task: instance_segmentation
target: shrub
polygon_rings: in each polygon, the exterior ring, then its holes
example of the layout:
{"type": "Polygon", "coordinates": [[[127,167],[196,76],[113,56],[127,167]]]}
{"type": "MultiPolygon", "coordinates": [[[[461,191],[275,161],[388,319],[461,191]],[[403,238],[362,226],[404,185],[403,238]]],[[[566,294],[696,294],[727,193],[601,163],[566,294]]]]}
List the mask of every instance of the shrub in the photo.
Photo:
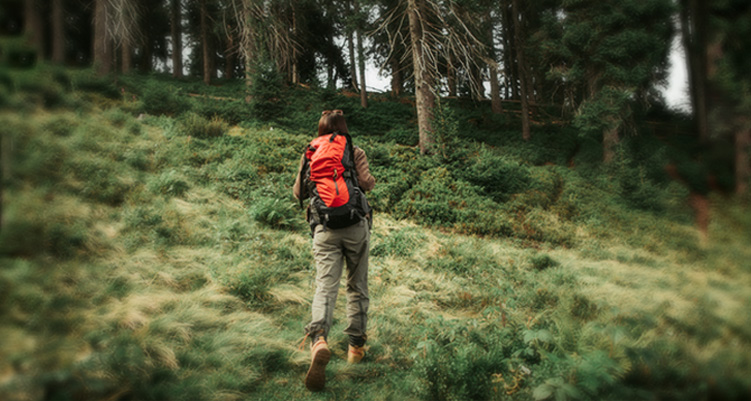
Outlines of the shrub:
{"type": "Polygon", "coordinates": [[[178,197],[183,195],[190,187],[181,174],[174,170],[168,170],[160,174],[149,179],[147,183],[147,188],[153,193],[178,197]]]}
{"type": "Polygon", "coordinates": [[[181,116],[179,123],[180,131],[185,135],[198,138],[210,138],[223,136],[229,128],[229,125],[220,118],[216,116],[209,120],[202,116],[193,112],[189,112],[181,116]]]}
{"type": "Polygon", "coordinates": [[[457,179],[444,167],[438,167],[426,171],[420,176],[420,180],[408,191],[404,195],[394,208],[394,212],[401,217],[410,217],[422,224],[457,228],[464,233],[487,234],[499,234],[506,233],[508,229],[500,212],[498,205],[481,194],[481,189],[464,181],[457,179]]]}
{"type": "Polygon", "coordinates": [[[300,219],[299,213],[293,203],[278,199],[262,197],[254,202],[250,209],[250,215],[256,221],[272,228],[281,229],[295,228],[297,223],[300,219]]]}
{"type": "Polygon", "coordinates": [[[134,184],[119,176],[119,172],[112,162],[99,158],[87,158],[76,161],[70,163],[69,168],[80,182],[80,193],[86,198],[114,206],[121,204],[124,200],[127,194],[134,184]]]}
{"type": "Polygon", "coordinates": [[[412,129],[400,127],[396,127],[391,129],[384,134],[384,139],[392,141],[396,143],[408,146],[414,146],[418,145],[419,141],[419,135],[416,129],[412,129]]]}
{"type": "Polygon", "coordinates": [[[262,306],[272,298],[269,292],[272,273],[266,269],[258,268],[259,269],[246,270],[241,273],[230,281],[228,285],[230,293],[238,297],[252,306],[262,306]]]}
{"type": "Polygon", "coordinates": [[[470,329],[461,325],[439,318],[426,321],[423,325],[427,328],[432,326],[431,334],[423,341],[417,344],[418,355],[412,355],[416,358],[414,378],[418,385],[416,389],[420,398],[428,400],[444,400],[467,399],[478,400],[491,399],[493,394],[493,375],[507,370],[507,359],[504,355],[502,343],[503,337],[495,333],[496,339],[491,339],[488,333],[470,329]]]}
{"type": "Polygon", "coordinates": [[[468,161],[466,167],[454,170],[459,178],[482,188],[484,193],[498,202],[505,202],[511,195],[524,191],[529,185],[531,180],[529,169],[518,162],[504,156],[500,155],[486,147],[481,147],[479,152],[468,161]]]}
{"type": "Polygon", "coordinates": [[[4,224],[0,233],[0,255],[7,255],[13,257],[30,257],[45,254],[62,259],[70,258],[74,256],[85,247],[85,243],[88,237],[88,230],[85,223],[77,218],[73,223],[58,214],[33,215],[28,212],[11,210],[5,218],[4,224]]]}
{"type": "Polygon", "coordinates": [[[96,93],[110,99],[120,99],[122,95],[121,92],[110,78],[104,77],[99,77],[95,74],[91,73],[87,71],[86,73],[80,74],[72,80],[74,88],[80,91],[96,93]]]}
{"type": "Polygon", "coordinates": [[[155,81],[150,81],[146,84],[146,88],[143,92],[142,97],[144,111],[151,114],[158,115],[164,114],[173,116],[178,115],[190,110],[190,104],[181,92],[179,88],[162,84],[155,81]]]}
{"type": "Polygon", "coordinates": [[[67,99],[64,88],[59,84],[43,76],[36,74],[22,75],[18,84],[19,92],[25,95],[28,102],[40,105],[46,108],[53,108],[65,105],[67,99]]]}
{"type": "Polygon", "coordinates": [[[61,114],[63,115],[58,115],[45,122],[42,126],[43,131],[51,133],[56,136],[62,137],[66,137],[70,136],[74,129],[79,126],[79,120],[67,114],[61,114]]]}
{"type": "Polygon", "coordinates": [[[110,123],[117,127],[123,127],[127,123],[132,120],[132,116],[127,113],[120,108],[116,107],[104,112],[105,116],[110,123]]]}
{"type": "Polygon", "coordinates": [[[559,264],[558,262],[547,254],[540,254],[533,257],[530,261],[532,267],[536,270],[541,271],[549,268],[558,266],[559,264]]]}

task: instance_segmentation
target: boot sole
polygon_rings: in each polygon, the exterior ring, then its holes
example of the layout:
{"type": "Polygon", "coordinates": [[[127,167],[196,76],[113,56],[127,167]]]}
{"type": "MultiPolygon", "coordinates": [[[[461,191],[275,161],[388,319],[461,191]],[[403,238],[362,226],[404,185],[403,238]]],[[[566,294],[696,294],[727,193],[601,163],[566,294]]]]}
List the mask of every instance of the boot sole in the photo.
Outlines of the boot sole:
{"type": "Polygon", "coordinates": [[[326,377],[325,376],[325,368],[329,361],[331,356],[330,350],[325,348],[315,353],[312,359],[311,364],[306,376],[305,383],[307,389],[311,391],[321,391],[325,386],[326,377]]]}

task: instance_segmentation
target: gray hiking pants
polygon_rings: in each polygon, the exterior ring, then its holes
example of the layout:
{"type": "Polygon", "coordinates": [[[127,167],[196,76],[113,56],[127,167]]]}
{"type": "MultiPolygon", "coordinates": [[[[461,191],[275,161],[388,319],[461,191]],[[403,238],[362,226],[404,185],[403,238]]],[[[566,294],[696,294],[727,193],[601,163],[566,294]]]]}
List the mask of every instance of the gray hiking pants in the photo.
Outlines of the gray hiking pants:
{"type": "Polygon", "coordinates": [[[316,290],[312,305],[312,320],[305,328],[306,333],[313,335],[322,334],[326,337],[332,324],[334,311],[345,260],[347,273],[346,278],[346,285],[347,305],[346,310],[348,325],[344,331],[345,334],[357,337],[364,337],[366,333],[367,315],[369,304],[367,276],[370,232],[367,221],[363,220],[355,225],[340,229],[324,229],[320,224],[316,227],[313,240],[313,249],[317,272],[316,279],[316,290]]]}

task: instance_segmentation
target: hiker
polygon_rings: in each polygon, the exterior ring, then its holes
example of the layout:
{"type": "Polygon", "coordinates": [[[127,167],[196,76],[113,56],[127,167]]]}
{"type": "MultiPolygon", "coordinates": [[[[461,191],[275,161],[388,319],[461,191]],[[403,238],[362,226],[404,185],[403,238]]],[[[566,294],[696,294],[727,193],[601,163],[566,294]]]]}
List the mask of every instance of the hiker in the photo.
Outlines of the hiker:
{"type": "Polygon", "coordinates": [[[346,259],[347,328],[343,332],[349,336],[347,362],[356,364],[364,357],[365,351],[367,316],[369,304],[367,276],[370,232],[372,213],[363,192],[373,190],[376,181],[369,171],[369,165],[364,151],[352,145],[342,110],[322,111],[318,126],[318,137],[312,141],[303,154],[293,190],[294,196],[301,201],[310,198],[307,215],[313,237],[313,250],[316,267],[316,289],[312,304],[312,320],[305,328],[306,338],[311,337],[311,364],[305,379],[305,386],[312,391],[321,391],[325,385],[325,368],[331,356],[327,341],[333,317],[343,265],[346,259]],[[328,167],[322,167],[325,158],[329,162],[328,167]]]}

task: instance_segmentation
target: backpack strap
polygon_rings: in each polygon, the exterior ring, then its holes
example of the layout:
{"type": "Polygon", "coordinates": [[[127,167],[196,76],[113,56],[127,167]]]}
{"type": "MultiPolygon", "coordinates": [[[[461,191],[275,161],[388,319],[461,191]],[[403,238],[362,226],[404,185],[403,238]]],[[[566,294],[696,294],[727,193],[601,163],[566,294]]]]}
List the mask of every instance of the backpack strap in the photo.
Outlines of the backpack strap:
{"type": "Polygon", "coordinates": [[[303,164],[299,174],[300,174],[300,191],[299,204],[301,209],[304,209],[303,200],[308,198],[310,196],[308,193],[308,187],[307,183],[309,172],[309,161],[307,157],[307,152],[310,148],[309,143],[305,148],[303,155],[303,164]]]}

